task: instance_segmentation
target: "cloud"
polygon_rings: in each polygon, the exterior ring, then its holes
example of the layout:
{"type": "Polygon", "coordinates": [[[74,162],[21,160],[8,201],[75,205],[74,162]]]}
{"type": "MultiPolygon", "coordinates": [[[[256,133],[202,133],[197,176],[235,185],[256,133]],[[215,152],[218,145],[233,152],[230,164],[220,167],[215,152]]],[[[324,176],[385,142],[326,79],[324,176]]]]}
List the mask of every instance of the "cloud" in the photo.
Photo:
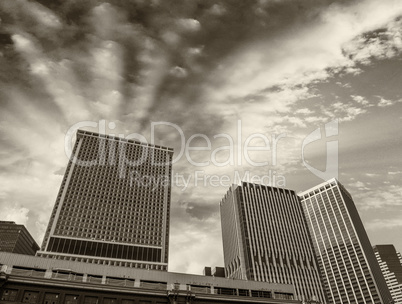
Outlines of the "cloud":
{"type": "Polygon", "coordinates": [[[387,100],[381,97],[380,100],[380,102],[378,104],[379,107],[386,107],[394,104],[394,102],[390,100],[387,100]]]}
{"type": "Polygon", "coordinates": [[[388,174],[391,175],[395,175],[402,174],[402,171],[389,171],[388,174]]]}
{"type": "Polygon", "coordinates": [[[351,95],[352,99],[363,106],[365,106],[369,104],[369,103],[364,97],[357,95],[351,95]]]}
{"type": "Polygon", "coordinates": [[[354,120],[357,117],[367,112],[367,111],[364,107],[360,106],[356,106],[350,103],[346,102],[337,101],[337,102],[330,104],[327,106],[323,106],[321,112],[327,117],[332,120],[334,119],[338,119],[342,122],[346,122],[354,120]]]}
{"type": "Polygon", "coordinates": [[[348,185],[353,188],[356,188],[360,191],[365,190],[370,190],[364,183],[360,181],[355,181],[357,182],[351,183],[348,185]]]}
{"type": "Polygon", "coordinates": [[[306,108],[301,108],[303,109],[298,109],[296,112],[296,114],[307,114],[305,115],[309,114],[311,114],[314,113],[310,110],[306,108]]]}
{"type": "Polygon", "coordinates": [[[192,19],[188,18],[190,19],[181,19],[177,20],[177,24],[180,29],[181,30],[185,31],[194,32],[199,31],[201,28],[200,22],[198,20],[192,19]]]}
{"type": "Polygon", "coordinates": [[[402,51],[402,42],[401,38],[402,32],[401,28],[402,24],[402,18],[395,19],[382,28],[374,31],[368,32],[358,36],[354,39],[344,45],[343,49],[347,55],[354,61],[363,64],[368,65],[375,59],[385,59],[395,57],[402,51]]]}
{"type": "Polygon", "coordinates": [[[26,225],[28,220],[29,213],[29,209],[23,207],[11,206],[3,206],[1,207],[2,211],[2,220],[9,221],[13,221],[17,223],[18,224],[26,225]]]}
{"type": "Polygon", "coordinates": [[[209,13],[213,15],[219,16],[223,15],[227,12],[225,8],[222,4],[216,4],[218,3],[214,4],[209,10],[209,13]]]}
{"type": "MultiPolygon", "coordinates": [[[[227,91],[231,96],[244,95],[244,92],[257,91],[279,83],[292,84],[292,85],[319,80],[324,80],[331,75],[325,69],[344,67],[354,67],[354,62],[349,60],[342,52],[349,54],[365,46],[362,41],[358,40],[355,45],[346,50],[344,45],[355,37],[385,24],[397,16],[402,10],[401,6],[387,6],[391,3],[378,6],[372,1],[366,1],[346,7],[334,5],[329,9],[322,11],[320,20],[315,20],[295,32],[285,34],[279,39],[272,41],[268,38],[260,42],[251,44],[247,47],[243,47],[238,56],[233,56],[225,65],[219,73],[226,78],[227,86],[232,89],[227,91]],[[303,36],[303,41],[297,38],[303,36]]],[[[225,94],[226,90],[224,87],[221,93],[225,94]]]]}
{"type": "Polygon", "coordinates": [[[218,221],[209,219],[209,220],[200,221],[192,216],[189,221],[187,217],[183,215],[181,220],[177,221],[175,225],[171,227],[170,246],[170,252],[169,267],[170,271],[177,269],[187,273],[201,274],[205,266],[223,266],[222,246],[220,224],[218,221]],[[211,254],[211,248],[213,248],[214,254],[211,254]],[[187,257],[193,257],[190,259],[187,257]]]}
{"type": "Polygon", "coordinates": [[[391,183],[391,181],[388,181],[379,187],[369,189],[362,184],[356,185],[350,185],[356,187],[360,190],[365,190],[359,192],[356,196],[359,205],[361,206],[362,210],[366,210],[375,209],[399,207],[402,206],[402,186],[391,183]]]}
{"type": "MultiPolygon", "coordinates": [[[[61,30],[63,26],[62,22],[56,13],[55,13],[50,9],[43,5],[35,1],[15,0],[16,1],[6,2],[0,4],[3,12],[7,14],[8,18],[4,18],[3,20],[9,20],[9,18],[16,20],[21,26],[29,32],[34,33],[39,37],[53,40],[57,40],[56,34],[61,30]]],[[[3,23],[7,25],[7,21],[3,23]]]]}
{"type": "Polygon", "coordinates": [[[67,167],[61,167],[61,168],[54,172],[53,174],[63,176],[65,174],[66,168],[67,167]]]}
{"type": "Polygon", "coordinates": [[[176,67],[171,68],[169,72],[172,76],[179,78],[183,78],[187,77],[188,73],[186,70],[180,67],[176,66],[176,67]]]}
{"type": "Polygon", "coordinates": [[[347,112],[343,115],[345,115],[342,119],[341,117],[341,121],[349,121],[353,120],[358,116],[366,112],[366,110],[360,108],[354,107],[350,106],[352,107],[346,107],[348,108],[344,109],[344,112],[347,112]]]}
{"type": "Polygon", "coordinates": [[[379,219],[375,219],[365,224],[366,229],[371,230],[377,230],[390,229],[401,228],[402,226],[402,216],[398,218],[379,219]]]}
{"type": "MultiPolygon", "coordinates": [[[[356,89],[356,78],[363,83],[369,67],[380,60],[391,60],[400,54],[400,19],[394,18],[402,12],[400,2],[391,0],[379,2],[372,0],[328,5],[324,2],[308,1],[295,5],[296,1],[257,1],[249,5],[238,1],[224,3],[189,3],[178,5],[169,1],[89,2],[49,2],[43,5],[33,1],[16,0],[0,3],[4,40],[0,40],[1,83],[0,142],[1,146],[0,205],[8,217],[17,216],[24,220],[38,240],[42,237],[67,161],[64,151],[64,135],[70,126],[82,120],[114,122],[116,127],[107,129],[109,133],[121,134],[139,133],[149,139],[151,122],[168,121],[178,125],[187,139],[195,133],[202,133],[213,140],[212,149],[224,145],[214,135],[224,133],[236,139],[235,150],[242,147],[246,138],[255,133],[266,135],[272,144],[273,136],[286,135],[279,143],[275,160],[272,150],[250,155],[254,161],[268,161],[270,165],[263,167],[250,166],[240,154],[241,164],[221,167],[213,165],[202,168],[204,174],[231,175],[236,170],[264,176],[270,168],[281,174],[301,171],[300,150],[302,139],[314,129],[335,118],[340,118],[345,135],[355,131],[347,128],[358,118],[375,113],[373,105],[398,107],[396,96],[372,97],[356,89]],[[243,125],[239,135],[238,120],[243,125]]],[[[173,186],[172,204],[171,269],[201,273],[203,266],[222,264],[220,231],[217,204],[227,189],[222,187],[195,186],[194,179],[185,191],[173,186]],[[211,246],[220,251],[215,255],[209,255],[211,246]]],[[[398,189],[387,183],[389,195],[379,192],[362,180],[363,184],[354,183],[356,189],[367,187],[372,197],[365,197],[369,210],[398,204],[398,189]]],[[[180,149],[180,134],[172,127],[160,127],[155,137],[156,143],[180,149]]],[[[183,157],[175,166],[175,170],[187,176],[197,170],[183,157]]],[[[194,153],[193,159],[210,160],[211,155],[194,153]]],[[[216,158],[223,162],[227,154],[220,152],[216,158]]]]}
{"type": "Polygon", "coordinates": [[[186,207],[186,211],[190,216],[198,219],[199,220],[205,220],[216,216],[219,212],[219,206],[216,202],[212,204],[193,202],[189,202],[186,207]]]}
{"type": "MultiPolygon", "coordinates": [[[[310,107],[306,108],[312,112],[310,116],[302,119],[292,118],[292,125],[300,127],[306,127],[305,122],[324,122],[338,117],[342,122],[350,122],[368,112],[367,108],[373,106],[366,97],[352,94],[352,99],[356,104],[348,104],[343,100],[333,103],[316,94],[312,88],[312,84],[328,82],[331,78],[337,75],[351,74],[356,75],[364,72],[356,65],[361,62],[352,56],[360,50],[364,50],[368,41],[355,37],[363,37],[380,27],[384,26],[393,31],[398,29],[393,20],[402,10],[401,5],[396,5],[392,9],[386,5],[377,7],[374,1],[365,1],[358,4],[346,6],[334,5],[327,9],[321,11],[318,19],[314,19],[289,33],[285,30],[280,38],[273,39],[268,35],[243,46],[239,50],[222,62],[212,74],[213,90],[205,98],[216,101],[209,104],[209,112],[220,112],[229,117],[237,116],[246,121],[249,117],[248,112],[253,113],[254,121],[260,121],[258,113],[261,112],[261,120],[265,119],[265,126],[269,128],[271,122],[276,120],[275,113],[304,114],[298,111],[298,104],[302,101],[312,99],[322,103],[324,110],[314,112],[310,107]],[[272,91],[268,88],[279,88],[272,91]],[[303,37],[302,41],[297,37],[303,37]],[[349,42],[355,40],[355,44],[349,42]]],[[[390,40],[383,42],[391,49],[395,43],[390,40]]],[[[392,55],[397,57],[397,52],[392,55]]]]}

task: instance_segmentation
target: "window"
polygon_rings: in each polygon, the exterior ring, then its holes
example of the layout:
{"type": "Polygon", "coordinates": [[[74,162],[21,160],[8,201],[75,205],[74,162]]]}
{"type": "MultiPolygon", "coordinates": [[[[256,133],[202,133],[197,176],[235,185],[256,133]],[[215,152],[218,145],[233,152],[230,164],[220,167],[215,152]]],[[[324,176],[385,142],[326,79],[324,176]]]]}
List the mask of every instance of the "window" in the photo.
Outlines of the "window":
{"type": "Polygon", "coordinates": [[[59,294],[55,293],[45,293],[44,304],[58,304],[59,302],[59,294]]]}
{"type": "Polygon", "coordinates": [[[249,290],[242,289],[238,289],[238,295],[241,296],[249,296],[249,290]]]}
{"type": "Polygon", "coordinates": [[[84,304],[98,304],[98,297],[85,296],[85,299],[84,304]]]}
{"type": "Polygon", "coordinates": [[[69,294],[65,295],[65,297],[64,304],[74,304],[78,303],[78,300],[79,296],[77,295],[72,295],[69,294]]]}
{"type": "Polygon", "coordinates": [[[5,289],[1,297],[1,301],[15,301],[17,296],[18,290],[10,289],[5,289]]]}
{"type": "Polygon", "coordinates": [[[25,303],[38,303],[39,293],[40,292],[29,291],[25,291],[24,294],[22,302],[25,303]]]}

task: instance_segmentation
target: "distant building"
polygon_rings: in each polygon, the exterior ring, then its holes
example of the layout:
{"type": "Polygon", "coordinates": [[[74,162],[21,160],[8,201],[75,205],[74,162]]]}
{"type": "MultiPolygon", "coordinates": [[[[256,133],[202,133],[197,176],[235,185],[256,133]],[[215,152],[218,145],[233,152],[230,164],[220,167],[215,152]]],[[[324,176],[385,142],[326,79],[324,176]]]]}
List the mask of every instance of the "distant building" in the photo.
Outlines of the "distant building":
{"type": "Polygon", "coordinates": [[[313,301],[317,300],[326,304],[326,298],[323,289],[320,274],[300,200],[294,191],[290,190],[243,182],[241,185],[233,185],[220,203],[221,220],[225,270],[228,277],[253,281],[271,282],[294,285],[297,299],[307,301],[313,301]]]}
{"type": "Polygon", "coordinates": [[[369,303],[379,303],[388,304],[391,297],[358,212],[351,196],[347,191],[336,179],[332,179],[300,194],[304,211],[312,238],[315,251],[317,257],[329,302],[333,304],[346,303],[360,304],[369,303]]]}
{"type": "Polygon", "coordinates": [[[373,247],[377,259],[391,295],[394,304],[402,304],[402,255],[396,251],[394,245],[377,245],[373,247]]]}
{"type": "Polygon", "coordinates": [[[75,145],[62,182],[38,256],[101,264],[167,271],[168,262],[172,161],[173,149],[122,138],[78,130],[75,145]]]}
{"type": "Polygon", "coordinates": [[[223,267],[214,267],[213,272],[213,276],[216,277],[220,277],[225,278],[225,268],[223,267]]]}
{"type": "Polygon", "coordinates": [[[174,273],[124,267],[111,267],[102,265],[39,257],[32,257],[7,253],[0,253],[0,303],[61,304],[157,304],[211,304],[230,303],[251,304],[302,304],[294,299],[294,289],[292,285],[236,280],[224,278],[174,273]]]}
{"type": "Polygon", "coordinates": [[[225,278],[225,268],[223,267],[214,267],[213,269],[210,267],[204,267],[203,274],[205,276],[209,276],[220,277],[225,278]]]}
{"type": "Polygon", "coordinates": [[[10,221],[0,221],[0,251],[16,253],[30,255],[35,255],[36,251],[39,250],[39,247],[24,225],[19,225],[14,222],[10,221]]]}
{"type": "Polygon", "coordinates": [[[203,274],[205,276],[212,276],[212,272],[211,267],[204,267],[203,274]]]}

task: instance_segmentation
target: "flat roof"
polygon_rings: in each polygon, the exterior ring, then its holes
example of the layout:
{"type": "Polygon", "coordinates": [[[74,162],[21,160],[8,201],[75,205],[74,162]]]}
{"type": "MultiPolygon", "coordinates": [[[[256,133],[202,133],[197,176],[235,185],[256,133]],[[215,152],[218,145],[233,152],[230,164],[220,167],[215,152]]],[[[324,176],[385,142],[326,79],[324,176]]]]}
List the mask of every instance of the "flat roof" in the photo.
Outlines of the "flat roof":
{"type": "Polygon", "coordinates": [[[163,282],[169,284],[176,284],[174,283],[202,286],[208,286],[259,290],[264,290],[295,294],[294,286],[290,284],[283,284],[232,279],[217,277],[189,274],[132,268],[118,266],[100,265],[82,262],[69,261],[10,253],[4,252],[0,252],[0,264],[11,266],[16,266],[28,268],[33,268],[46,270],[50,269],[97,276],[103,276],[126,279],[137,279],[145,281],[163,282]]]}
{"type": "Polygon", "coordinates": [[[316,190],[318,190],[322,187],[324,187],[332,183],[338,184],[339,183],[336,178],[332,178],[309,189],[301,192],[297,193],[298,196],[303,196],[307,194],[316,190]]]}
{"type": "Polygon", "coordinates": [[[303,197],[307,195],[316,194],[315,191],[320,191],[325,189],[321,189],[324,188],[329,185],[335,185],[342,189],[349,198],[353,200],[352,196],[348,190],[335,178],[332,178],[324,182],[305,191],[299,192],[297,195],[303,199],[303,197]]]}

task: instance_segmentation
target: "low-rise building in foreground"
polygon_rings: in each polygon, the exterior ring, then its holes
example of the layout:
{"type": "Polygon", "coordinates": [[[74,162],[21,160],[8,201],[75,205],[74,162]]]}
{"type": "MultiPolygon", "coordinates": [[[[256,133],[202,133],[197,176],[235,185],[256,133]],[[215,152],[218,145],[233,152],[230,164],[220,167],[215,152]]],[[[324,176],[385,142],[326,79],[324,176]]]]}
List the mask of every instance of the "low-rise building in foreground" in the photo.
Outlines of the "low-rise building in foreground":
{"type": "Polygon", "coordinates": [[[226,278],[176,273],[88,263],[55,259],[22,255],[2,252],[0,256],[0,303],[4,303],[89,304],[151,304],[174,303],[178,304],[203,303],[284,303],[293,304],[301,302],[294,300],[295,289],[293,285],[240,280],[226,278]]]}

